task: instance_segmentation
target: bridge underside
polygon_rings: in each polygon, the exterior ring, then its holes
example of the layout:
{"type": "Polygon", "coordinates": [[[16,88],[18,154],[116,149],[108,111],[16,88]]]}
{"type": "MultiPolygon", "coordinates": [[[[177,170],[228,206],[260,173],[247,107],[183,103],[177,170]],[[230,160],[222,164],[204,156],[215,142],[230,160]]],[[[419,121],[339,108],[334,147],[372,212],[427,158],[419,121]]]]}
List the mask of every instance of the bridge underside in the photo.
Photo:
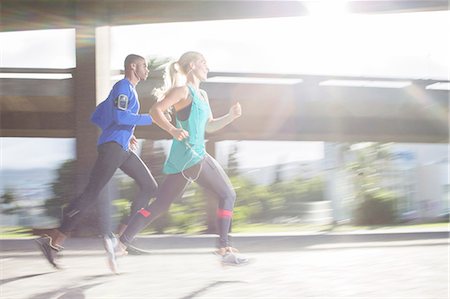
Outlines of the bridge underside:
{"type": "MultiPolygon", "coordinates": [[[[425,88],[435,82],[428,80],[412,80],[409,86],[401,88],[386,88],[319,85],[325,80],[385,80],[381,78],[349,78],[300,75],[296,76],[267,74],[211,74],[211,76],[227,76],[235,83],[207,82],[202,86],[209,94],[212,107],[216,115],[226,113],[232,99],[238,99],[243,107],[244,116],[219,133],[208,137],[213,139],[262,140],[376,141],[419,142],[449,142],[448,109],[449,90],[435,90],[425,88]],[[233,78],[255,76],[277,78],[301,79],[300,83],[237,83],[233,78]]],[[[295,16],[307,15],[307,1],[219,1],[161,1],[151,0],[129,1],[104,0],[100,1],[38,1],[2,0],[0,12],[1,31],[7,31],[66,28],[76,28],[76,69],[64,70],[52,70],[0,69],[0,72],[50,72],[71,73],[72,79],[56,80],[0,79],[0,137],[74,137],[88,143],[96,140],[96,129],[87,121],[96,103],[96,65],[96,42],[86,44],[87,40],[96,40],[95,29],[99,26],[108,26],[164,22],[295,16]]],[[[349,1],[349,11],[361,13],[396,13],[441,10],[448,10],[448,1],[400,1],[349,1]]],[[[154,100],[150,95],[153,88],[161,83],[161,74],[154,73],[149,80],[138,85],[143,112],[148,110],[154,100]]],[[[156,126],[138,128],[137,137],[153,139],[169,138],[167,134],[156,126]]],[[[82,152],[84,146],[77,149],[82,152]]]]}
{"type": "MultiPolygon", "coordinates": [[[[434,81],[412,80],[410,86],[399,88],[356,87],[348,86],[323,86],[320,82],[350,78],[328,78],[316,76],[298,76],[300,83],[240,83],[206,82],[202,87],[208,92],[215,117],[227,113],[232,99],[239,99],[243,109],[243,116],[224,130],[208,137],[218,140],[289,140],[419,142],[448,142],[449,137],[448,124],[448,91],[425,89],[434,81]]],[[[72,79],[57,80],[1,79],[1,137],[76,137],[76,117],[73,93],[74,83],[72,79]]],[[[155,99],[150,95],[153,88],[162,84],[161,75],[155,75],[137,86],[142,104],[141,111],[148,111],[155,99]]],[[[138,128],[137,135],[142,138],[155,139],[170,138],[167,134],[156,126],[138,128]]],[[[251,76],[247,74],[223,74],[212,73],[209,77],[226,76],[230,78],[251,76]]]]}

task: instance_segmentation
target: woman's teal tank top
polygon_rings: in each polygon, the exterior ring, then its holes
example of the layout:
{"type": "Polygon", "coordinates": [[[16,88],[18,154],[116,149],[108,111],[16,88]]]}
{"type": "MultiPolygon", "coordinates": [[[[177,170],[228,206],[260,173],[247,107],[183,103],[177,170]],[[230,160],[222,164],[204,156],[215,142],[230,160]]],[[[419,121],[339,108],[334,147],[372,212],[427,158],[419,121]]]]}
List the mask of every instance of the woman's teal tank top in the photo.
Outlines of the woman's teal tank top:
{"type": "Polygon", "coordinates": [[[170,174],[179,173],[200,162],[206,154],[205,145],[205,133],[206,125],[211,114],[211,111],[208,103],[204,100],[202,100],[194,88],[188,85],[190,97],[192,98],[191,110],[188,119],[183,121],[178,119],[177,115],[175,115],[176,123],[176,128],[182,128],[189,132],[189,138],[181,141],[173,139],[169,155],[164,165],[163,172],[166,174],[170,174]]]}

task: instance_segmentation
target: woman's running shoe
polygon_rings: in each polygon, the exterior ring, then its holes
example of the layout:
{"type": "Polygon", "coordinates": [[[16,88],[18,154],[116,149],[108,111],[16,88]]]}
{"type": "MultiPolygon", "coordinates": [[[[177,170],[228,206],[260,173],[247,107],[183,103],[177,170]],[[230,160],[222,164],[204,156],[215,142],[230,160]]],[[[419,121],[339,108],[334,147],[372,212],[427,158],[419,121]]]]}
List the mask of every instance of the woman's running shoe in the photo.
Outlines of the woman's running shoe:
{"type": "Polygon", "coordinates": [[[239,266],[248,264],[249,263],[249,259],[235,253],[230,252],[222,256],[222,261],[221,261],[223,265],[239,266]]]}
{"type": "Polygon", "coordinates": [[[216,253],[214,254],[221,256],[221,263],[224,265],[231,265],[235,266],[244,265],[248,263],[249,259],[237,253],[239,252],[236,248],[230,247],[223,247],[214,252],[216,253]]]}

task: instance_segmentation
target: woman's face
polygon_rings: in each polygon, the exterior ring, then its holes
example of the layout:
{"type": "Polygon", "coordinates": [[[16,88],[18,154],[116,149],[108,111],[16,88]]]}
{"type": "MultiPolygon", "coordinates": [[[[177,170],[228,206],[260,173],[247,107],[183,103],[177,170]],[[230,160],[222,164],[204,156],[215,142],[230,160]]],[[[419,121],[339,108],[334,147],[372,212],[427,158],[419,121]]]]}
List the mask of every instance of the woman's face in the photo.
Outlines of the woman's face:
{"type": "Polygon", "coordinates": [[[209,69],[207,65],[207,63],[203,56],[201,56],[198,60],[194,61],[192,67],[193,72],[197,78],[201,81],[205,81],[207,79],[207,75],[209,71],[209,69]]]}

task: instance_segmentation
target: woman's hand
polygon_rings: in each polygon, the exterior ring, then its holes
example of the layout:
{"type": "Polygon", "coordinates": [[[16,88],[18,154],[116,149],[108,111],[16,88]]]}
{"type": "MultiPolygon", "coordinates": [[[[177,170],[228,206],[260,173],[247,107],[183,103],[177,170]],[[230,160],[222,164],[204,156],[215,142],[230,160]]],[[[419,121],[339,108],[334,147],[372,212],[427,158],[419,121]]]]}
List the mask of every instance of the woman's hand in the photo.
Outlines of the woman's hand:
{"type": "Polygon", "coordinates": [[[136,139],[135,135],[132,135],[129,143],[129,147],[132,151],[136,151],[137,150],[138,142],[137,137],[136,139]]]}
{"type": "Polygon", "coordinates": [[[169,132],[176,140],[181,141],[184,139],[189,137],[189,133],[185,130],[180,128],[174,128],[169,131],[169,132]]]}
{"type": "Polygon", "coordinates": [[[230,108],[229,113],[229,114],[232,118],[232,120],[233,120],[241,116],[242,114],[242,109],[240,103],[236,101],[230,108]]]}

